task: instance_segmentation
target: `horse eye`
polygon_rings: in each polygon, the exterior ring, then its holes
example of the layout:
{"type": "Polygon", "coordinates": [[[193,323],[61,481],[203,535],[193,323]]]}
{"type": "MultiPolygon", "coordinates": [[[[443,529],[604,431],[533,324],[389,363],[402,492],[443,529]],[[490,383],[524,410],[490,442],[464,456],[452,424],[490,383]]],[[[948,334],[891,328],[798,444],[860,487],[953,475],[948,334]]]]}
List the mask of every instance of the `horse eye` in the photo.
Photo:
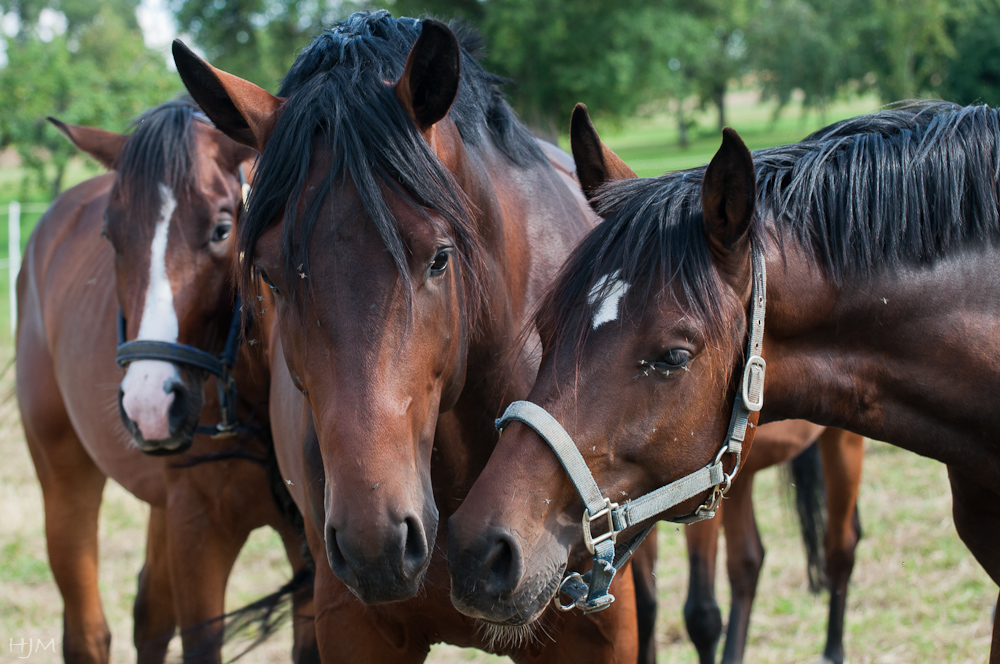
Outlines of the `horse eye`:
{"type": "Polygon", "coordinates": [[[258,268],[257,271],[259,276],[270,289],[275,293],[280,293],[279,289],[273,283],[264,270],[258,268]]]}
{"type": "Polygon", "coordinates": [[[114,251],[117,251],[115,247],[114,243],[111,238],[106,229],[102,228],[100,235],[103,239],[109,243],[114,251]]]}
{"type": "Polygon", "coordinates": [[[439,276],[444,273],[448,265],[449,259],[449,252],[446,250],[439,250],[435,256],[429,268],[431,276],[439,276]]]}
{"type": "Polygon", "coordinates": [[[671,370],[684,368],[692,360],[692,355],[689,351],[679,348],[675,348],[670,350],[653,363],[657,369],[664,370],[671,370]]]}
{"type": "Polygon", "coordinates": [[[211,241],[215,243],[221,242],[228,238],[232,229],[232,223],[227,221],[217,223],[212,232],[211,241]]]}

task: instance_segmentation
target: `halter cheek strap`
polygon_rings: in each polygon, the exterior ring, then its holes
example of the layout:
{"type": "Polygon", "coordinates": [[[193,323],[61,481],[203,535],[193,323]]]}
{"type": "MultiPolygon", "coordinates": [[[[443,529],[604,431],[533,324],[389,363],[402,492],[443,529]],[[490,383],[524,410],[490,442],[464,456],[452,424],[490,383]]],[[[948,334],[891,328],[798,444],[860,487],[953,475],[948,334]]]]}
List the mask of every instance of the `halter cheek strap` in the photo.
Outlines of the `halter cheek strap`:
{"type": "MultiPolygon", "coordinates": [[[[230,437],[241,431],[250,431],[250,427],[242,425],[237,421],[236,410],[238,397],[236,383],[233,373],[240,347],[242,311],[240,298],[237,294],[224,349],[221,355],[217,356],[186,344],[149,340],[126,341],[126,320],[119,307],[118,316],[118,345],[116,359],[119,366],[124,369],[135,360],[157,360],[189,366],[215,375],[220,406],[220,422],[215,426],[197,425],[195,432],[217,438],[230,437]]],[[[237,171],[241,189],[241,203],[245,204],[249,187],[242,164],[237,171]]]]}
{"type": "Polygon", "coordinates": [[[573,440],[561,425],[546,410],[531,402],[518,401],[511,404],[495,425],[501,432],[511,421],[520,421],[535,430],[549,445],[566,471],[585,506],[582,522],[584,544],[593,556],[593,568],[585,574],[572,572],[561,581],[560,592],[572,599],[567,605],[557,601],[558,608],[567,611],[578,607],[586,613],[602,610],[615,600],[608,591],[615,574],[629,559],[655,525],[650,524],[622,544],[617,546],[618,535],[624,530],[662,514],[673,507],[707,491],[709,495],[701,505],[689,515],[668,520],[680,523],[693,523],[713,516],[741,465],[742,448],[751,415],[761,409],[766,364],[761,355],[766,301],[766,270],[763,257],[756,248],[752,254],[751,323],[744,370],[734,404],[726,439],[711,463],[682,478],[622,505],[612,502],[599,487],[573,440]],[[721,460],[728,453],[734,457],[733,470],[726,474],[721,460]]]}

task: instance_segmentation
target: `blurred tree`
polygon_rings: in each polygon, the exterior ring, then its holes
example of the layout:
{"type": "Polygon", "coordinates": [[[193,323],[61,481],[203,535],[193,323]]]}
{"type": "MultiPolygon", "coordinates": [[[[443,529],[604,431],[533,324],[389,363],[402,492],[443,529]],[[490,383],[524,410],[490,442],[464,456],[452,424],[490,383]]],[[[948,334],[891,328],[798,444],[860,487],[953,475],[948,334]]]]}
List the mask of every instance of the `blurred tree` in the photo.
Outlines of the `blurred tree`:
{"type": "Polygon", "coordinates": [[[1000,107],[1000,41],[997,37],[1000,33],[1000,0],[979,0],[970,11],[966,20],[956,26],[954,41],[956,55],[947,65],[946,76],[941,92],[942,97],[965,104],[983,102],[1000,107]]]}
{"type": "Polygon", "coordinates": [[[0,148],[15,146],[37,186],[49,187],[54,197],[59,192],[68,159],[79,152],[44,118],[50,114],[70,123],[96,126],[116,131],[124,131],[129,121],[146,109],[170,98],[182,89],[178,80],[167,72],[165,55],[147,48],[135,20],[133,0],[113,0],[105,4],[77,2],[76,10],[68,0],[59,5],[71,13],[66,16],[66,30],[43,41],[38,28],[38,18],[43,9],[53,9],[41,2],[31,6],[24,0],[17,9],[21,17],[34,17],[34,24],[22,20],[13,48],[8,43],[6,67],[0,68],[0,125],[0,148]],[[55,165],[54,176],[47,175],[46,164],[55,165]],[[88,16],[82,8],[85,3],[92,7],[88,16]]]}
{"type": "Polygon", "coordinates": [[[578,102],[586,102],[595,116],[616,117],[633,113],[637,105],[659,91],[658,75],[666,69],[667,43],[662,36],[669,28],[670,16],[653,3],[637,0],[592,0],[585,2],[570,0],[488,0],[481,26],[487,45],[484,63],[490,69],[514,80],[509,92],[513,104],[529,124],[550,136],[567,125],[572,107],[578,102]]]}
{"type": "Polygon", "coordinates": [[[0,0],[0,13],[15,13],[20,20],[21,34],[26,36],[32,27],[37,25],[42,10],[46,9],[61,13],[65,17],[67,32],[71,34],[90,23],[98,12],[106,7],[116,14],[128,30],[139,30],[135,11],[142,0],[0,0]]]}
{"type": "Polygon", "coordinates": [[[479,26],[484,18],[488,4],[487,0],[389,0],[385,6],[396,16],[408,16],[419,17],[428,16],[438,18],[442,20],[461,19],[475,26],[479,26]]]}
{"type": "Polygon", "coordinates": [[[178,21],[180,32],[189,34],[214,65],[252,81],[265,88],[274,91],[292,64],[299,51],[328,25],[352,10],[353,3],[334,0],[171,0],[170,5],[178,21]]]}
{"type": "Polygon", "coordinates": [[[855,15],[858,22],[858,52],[863,68],[874,80],[874,86],[884,102],[915,98],[921,94],[935,91],[942,83],[949,60],[957,55],[952,39],[952,26],[966,22],[972,6],[970,0],[870,0],[859,4],[855,15]]]}
{"type": "Polygon", "coordinates": [[[763,98],[777,100],[779,112],[790,100],[795,90],[803,93],[803,106],[819,109],[821,113],[843,88],[864,74],[854,54],[858,47],[857,13],[861,8],[856,0],[844,0],[843,11],[829,11],[829,5],[821,0],[761,0],[759,9],[748,23],[748,66],[756,74],[763,98]]]}
{"type": "Polygon", "coordinates": [[[745,73],[747,46],[745,29],[754,6],[750,0],[677,0],[677,5],[671,12],[671,19],[688,15],[687,31],[680,39],[687,43],[682,46],[691,53],[684,69],[703,107],[711,105],[716,108],[719,129],[726,125],[725,97],[731,81],[745,73]]]}

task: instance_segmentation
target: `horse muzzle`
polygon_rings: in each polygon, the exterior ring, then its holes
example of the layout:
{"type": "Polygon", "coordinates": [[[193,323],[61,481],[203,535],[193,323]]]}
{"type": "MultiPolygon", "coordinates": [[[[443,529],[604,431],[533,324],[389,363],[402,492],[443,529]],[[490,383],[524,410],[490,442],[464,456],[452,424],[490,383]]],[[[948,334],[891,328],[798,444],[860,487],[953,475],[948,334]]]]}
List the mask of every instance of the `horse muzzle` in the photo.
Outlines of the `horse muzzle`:
{"type": "Polygon", "coordinates": [[[200,389],[192,389],[181,378],[175,365],[153,359],[133,362],[120,386],[118,404],[123,423],[142,452],[155,455],[177,454],[188,449],[191,445],[203,403],[203,398],[200,389]]]}

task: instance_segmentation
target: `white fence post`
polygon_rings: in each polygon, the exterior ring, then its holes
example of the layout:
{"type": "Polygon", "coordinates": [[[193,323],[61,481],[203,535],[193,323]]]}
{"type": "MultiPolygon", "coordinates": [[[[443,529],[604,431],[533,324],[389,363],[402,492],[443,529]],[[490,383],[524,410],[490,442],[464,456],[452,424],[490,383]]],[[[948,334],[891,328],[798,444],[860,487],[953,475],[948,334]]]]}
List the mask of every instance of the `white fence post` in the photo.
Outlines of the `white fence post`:
{"type": "Polygon", "coordinates": [[[16,286],[16,280],[20,267],[21,260],[20,217],[21,207],[19,201],[10,201],[9,206],[8,222],[9,258],[8,266],[9,272],[9,290],[11,334],[14,335],[16,329],[17,315],[16,286]]]}

